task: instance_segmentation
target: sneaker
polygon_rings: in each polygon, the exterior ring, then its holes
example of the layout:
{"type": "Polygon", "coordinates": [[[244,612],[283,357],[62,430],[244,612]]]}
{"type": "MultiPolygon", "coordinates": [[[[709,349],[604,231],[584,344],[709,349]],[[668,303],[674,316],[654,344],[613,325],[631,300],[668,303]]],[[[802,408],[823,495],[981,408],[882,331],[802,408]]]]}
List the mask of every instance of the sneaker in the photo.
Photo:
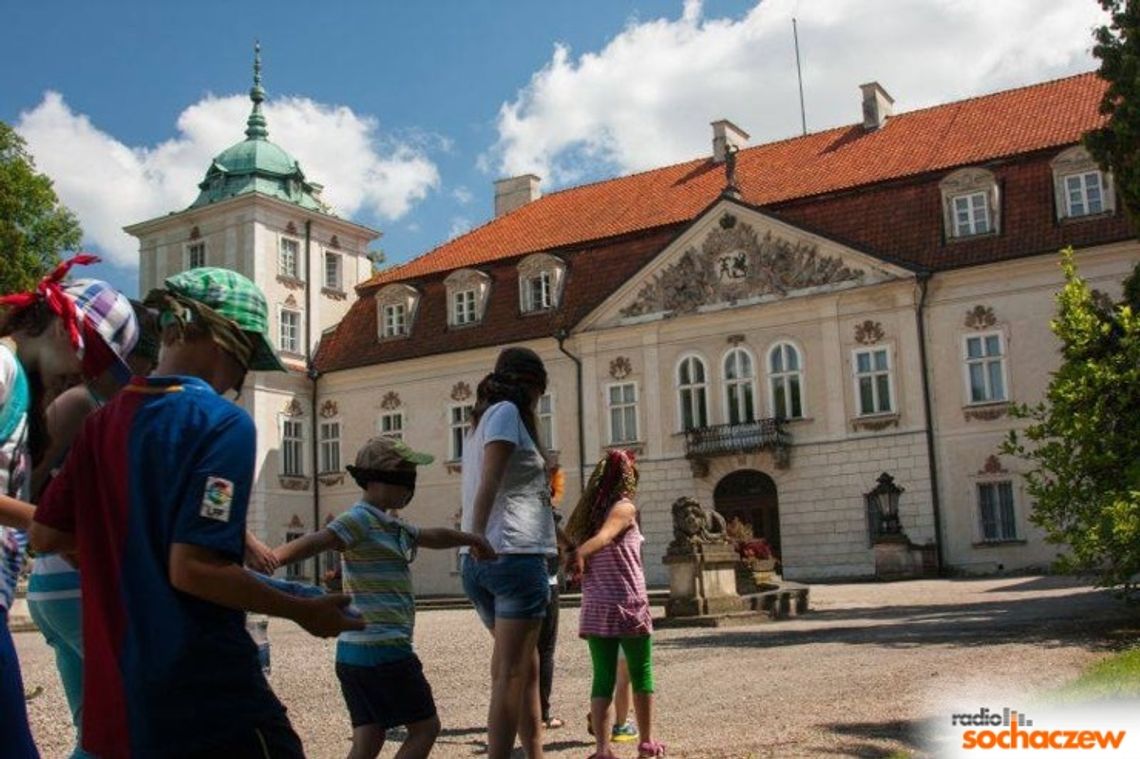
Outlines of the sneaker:
{"type": "Polygon", "coordinates": [[[611,741],[619,743],[635,742],[639,736],[638,729],[632,720],[627,719],[625,723],[621,725],[615,725],[612,730],[611,741]]]}

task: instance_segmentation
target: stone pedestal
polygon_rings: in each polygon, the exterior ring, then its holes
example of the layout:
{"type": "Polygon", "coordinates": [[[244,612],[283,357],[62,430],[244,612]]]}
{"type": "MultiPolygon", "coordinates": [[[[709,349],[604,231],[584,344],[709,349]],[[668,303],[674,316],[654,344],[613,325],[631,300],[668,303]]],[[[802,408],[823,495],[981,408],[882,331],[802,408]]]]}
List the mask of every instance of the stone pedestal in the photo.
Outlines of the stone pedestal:
{"type": "Polygon", "coordinates": [[[736,553],[730,545],[725,543],[707,543],[688,546],[681,550],[671,549],[662,560],[670,569],[670,598],[666,605],[666,617],[686,617],[738,613],[746,608],[744,601],[737,595],[736,588],[735,569],[738,558],[736,553]]]}
{"type": "Polygon", "coordinates": [[[920,577],[926,573],[925,553],[930,553],[933,547],[928,548],[912,544],[904,533],[900,535],[880,538],[874,544],[873,549],[875,561],[875,575],[881,579],[898,579],[920,577]]]}

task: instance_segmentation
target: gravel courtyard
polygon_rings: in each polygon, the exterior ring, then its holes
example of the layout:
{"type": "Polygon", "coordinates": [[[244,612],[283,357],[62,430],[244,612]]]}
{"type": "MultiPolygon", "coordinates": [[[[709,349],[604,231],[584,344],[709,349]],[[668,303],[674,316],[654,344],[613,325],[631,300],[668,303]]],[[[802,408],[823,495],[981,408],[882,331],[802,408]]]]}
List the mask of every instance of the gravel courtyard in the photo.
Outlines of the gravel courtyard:
{"type": "MultiPolygon", "coordinates": [[[[1108,596],[1068,577],[1022,577],[812,586],[812,613],[789,621],[715,629],[669,629],[654,637],[660,738],[668,744],[670,757],[890,756],[895,751],[922,757],[916,727],[931,714],[930,697],[977,680],[1011,683],[1026,693],[1059,685],[1117,645],[1134,640],[1140,619],[1108,596]]],[[[470,610],[421,612],[417,621],[417,647],[435,694],[444,728],[433,757],[482,756],[491,641],[470,610]]],[[[332,666],[332,642],[311,639],[290,623],[275,620],[270,629],[273,646],[273,686],[284,701],[311,758],[344,757],[350,730],[332,666]]],[[[590,682],[586,646],[576,638],[577,611],[562,611],[553,711],[568,722],[565,728],[547,733],[547,756],[583,758],[593,751],[584,724],[590,682]]],[[[28,704],[36,737],[44,757],[66,757],[72,739],[64,701],[48,648],[36,632],[15,635],[28,691],[44,690],[28,704]]],[[[618,744],[617,756],[636,757],[635,747],[618,744]]],[[[395,753],[391,740],[381,756],[395,753]]]]}

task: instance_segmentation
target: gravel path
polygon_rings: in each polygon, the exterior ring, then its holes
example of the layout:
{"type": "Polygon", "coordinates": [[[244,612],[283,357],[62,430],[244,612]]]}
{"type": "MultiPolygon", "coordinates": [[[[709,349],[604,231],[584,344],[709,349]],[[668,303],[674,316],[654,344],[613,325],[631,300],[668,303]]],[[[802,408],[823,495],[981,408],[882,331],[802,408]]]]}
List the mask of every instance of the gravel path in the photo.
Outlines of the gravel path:
{"type": "MultiPolygon", "coordinates": [[[[1067,577],[932,580],[879,584],[816,585],[812,589],[812,613],[798,619],[718,629],[669,629],[655,635],[655,659],[661,739],[670,745],[669,757],[770,757],[923,755],[916,733],[923,720],[934,716],[929,705],[932,696],[977,680],[1012,683],[1025,693],[1062,684],[1114,646],[1135,639],[1140,619],[1106,595],[1067,577]]],[[[482,756],[491,641],[469,610],[421,612],[417,627],[417,647],[434,690],[444,728],[433,757],[482,756]]],[[[292,624],[276,620],[271,626],[275,689],[284,701],[311,758],[344,757],[350,730],[331,662],[333,642],[311,639],[292,624]]],[[[585,645],[576,638],[577,611],[567,610],[562,614],[553,710],[568,722],[567,728],[547,733],[547,757],[582,757],[593,752],[584,724],[589,686],[589,664],[585,645]]],[[[29,704],[33,727],[45,758],[66,756],[72,739],[64,701],[48,648],[36,632],[15,635],[28,691],[44,688],[29,704]]],[[[618,757],[637,756],[629,744],[616,746],[618,757]]],[[[392,740],[381,756],[393,756],[392,740]]]]}

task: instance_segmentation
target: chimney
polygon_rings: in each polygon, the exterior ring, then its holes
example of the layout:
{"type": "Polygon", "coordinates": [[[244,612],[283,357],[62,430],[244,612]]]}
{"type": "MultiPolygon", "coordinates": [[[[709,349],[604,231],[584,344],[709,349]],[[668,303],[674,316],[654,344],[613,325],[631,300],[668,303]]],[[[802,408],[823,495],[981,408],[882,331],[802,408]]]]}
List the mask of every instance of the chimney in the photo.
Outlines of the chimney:
{"type": "Polygon", "coordinates": [[[526,174],[516,177],[501,179],[494,182],[495,191],[494,214],[497,218],[539,198],[541,194],[539,188],[540,178],[532,174],[526,174]]]}
{"type": "Polygon", "coordinates": [[[728,120],[722,119],[711,123],[713,130],[713,160],[717,163],[724,163],[727,149],[730,145],[734,150],[738,150],[746,146],[749,138],[748,134],[728,120]]]}
{"type": "Polygon", "coordinates": [[[863,126],[866,131],[874,131],[884,126],[888,119],[893,116],[893,99],[877,81],[860,85],[863,97],[862,103],[863,121],[863,126]]]}

